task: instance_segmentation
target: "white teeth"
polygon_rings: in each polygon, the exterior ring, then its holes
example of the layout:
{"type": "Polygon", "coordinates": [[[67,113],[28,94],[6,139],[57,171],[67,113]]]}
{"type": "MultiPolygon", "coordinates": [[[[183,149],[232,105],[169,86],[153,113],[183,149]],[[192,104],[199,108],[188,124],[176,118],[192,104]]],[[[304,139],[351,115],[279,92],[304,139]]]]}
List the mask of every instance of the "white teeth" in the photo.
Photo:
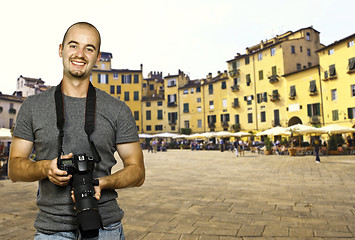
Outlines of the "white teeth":
{"type": "Polygon", "coordinates": [[[81,66],[85,64],[86,63],[78,62],[73,61],[72,63],[76,65],[81,65],[81,66]]]}

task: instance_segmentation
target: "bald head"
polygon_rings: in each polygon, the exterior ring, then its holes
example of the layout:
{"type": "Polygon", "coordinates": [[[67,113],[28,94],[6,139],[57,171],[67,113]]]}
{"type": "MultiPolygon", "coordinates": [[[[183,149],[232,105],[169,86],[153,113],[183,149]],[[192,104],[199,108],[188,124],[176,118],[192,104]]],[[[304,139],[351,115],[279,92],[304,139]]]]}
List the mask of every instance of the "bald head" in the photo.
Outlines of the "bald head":
{"type": "Polygon", "coordinates": [[[68,28],[63,38],[62,45],[63,46],[64,46],[68,33],[70,30],[71,29],[76,26],[81,26],[90,28],[94,29],[98,36],[99,43],[98,48],[98,54],[100,53],[101,37],[99,32],[96,27],[91,24],[87,22],[79,22],[75,23],[68,28]]]}

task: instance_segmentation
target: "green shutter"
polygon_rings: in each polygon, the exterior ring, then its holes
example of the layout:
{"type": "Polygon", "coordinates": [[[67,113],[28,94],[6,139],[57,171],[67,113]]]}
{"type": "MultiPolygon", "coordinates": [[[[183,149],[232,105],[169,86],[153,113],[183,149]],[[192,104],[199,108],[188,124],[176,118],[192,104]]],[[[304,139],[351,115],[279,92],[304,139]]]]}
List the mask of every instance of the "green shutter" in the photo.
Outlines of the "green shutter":
{"type": "Polygon", "coordinates": [[[314,115],[320,116],[321,115],[320,110],[320,103],[317,103],[316,105],[317,113],[314,115]]]}
{"type": "Polygon", "coordinates": [[[348,119],[353,119],[353,108],[348,108],[348,119]]]}
{"type": "Polygon", "coordinates": [[[102,83],[100,82],[101,80],[101,74],[98,74],[98,83],[102,83]]]}
{"type": "Polygon", "coordinates": [[[106,84],[110,83],[109,82],[109,76],[110,75],[106,74],[106,84]]]}
{"type": "Polygon", "coordinates": [[[312,105],[311,104],[307,104],[307,113],[308,117],[311,117],[312,115],[312,105]]]}

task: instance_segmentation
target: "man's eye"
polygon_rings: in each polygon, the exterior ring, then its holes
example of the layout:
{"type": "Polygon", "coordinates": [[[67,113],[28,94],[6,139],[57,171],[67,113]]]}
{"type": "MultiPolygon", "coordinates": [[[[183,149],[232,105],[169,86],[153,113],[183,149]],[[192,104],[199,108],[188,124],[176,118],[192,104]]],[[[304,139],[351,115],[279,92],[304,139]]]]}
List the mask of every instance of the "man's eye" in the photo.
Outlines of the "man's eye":
{"type": "Polygon", "coordinates": [[[70,48],[76,48],[76,46],[74,45],[69,45],[70,48]]]}
{"type": "Polygon", "coordinates": [[[87,51],[91,52],[95,51],[91,48],[87,48],[87,51]]]}

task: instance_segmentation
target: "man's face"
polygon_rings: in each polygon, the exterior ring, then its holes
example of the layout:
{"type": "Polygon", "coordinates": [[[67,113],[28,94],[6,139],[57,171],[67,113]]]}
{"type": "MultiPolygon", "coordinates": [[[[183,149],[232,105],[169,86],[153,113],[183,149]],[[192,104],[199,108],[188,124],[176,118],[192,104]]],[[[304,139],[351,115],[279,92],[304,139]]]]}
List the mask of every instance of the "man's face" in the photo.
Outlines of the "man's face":
{"type": "Polygon", "coordinates": [[[85,79],[89,77],[92,69],[98,62],[100,58],[100,54],[98,54],[99,44],[99,36],[94,28],[84,25],[76,25],[69,29],[63,45],[61,44],[59,48],[59,54],[63,61],[64,77],[67,77],[81,79],[85,79]]]}

